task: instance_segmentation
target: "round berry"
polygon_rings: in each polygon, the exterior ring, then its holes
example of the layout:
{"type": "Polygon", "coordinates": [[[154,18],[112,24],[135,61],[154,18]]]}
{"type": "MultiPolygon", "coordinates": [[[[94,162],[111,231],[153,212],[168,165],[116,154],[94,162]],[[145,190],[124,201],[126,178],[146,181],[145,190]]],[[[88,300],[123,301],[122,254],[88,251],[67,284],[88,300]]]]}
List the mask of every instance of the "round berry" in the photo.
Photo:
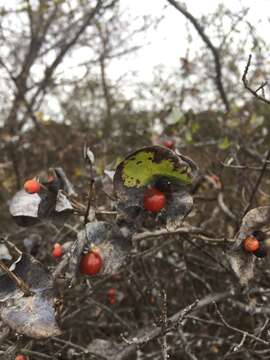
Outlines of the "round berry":
{"type": "Polygon", "coordinates": [[[29,193],[31,194],[36,193],[38,193],[41,189],[41,185],[38,181],[34,179],[29,179],[31,180],[27,180],[24,184],[24,190],[29,193]]]}
{"type": "Polygon", "coordinates": [[[169,149],[173,149],[174,148],[175,142],[172,140],[167,140],[163,142],[162,145],[167,148],[169,149]]]}
{"type": "Polygon", "coordinates": [[[166,202],[166,198],[163,192],[160,191],[155,188],[151,188],[147,190],[144,195],[144,208],[149,211],[155,213],[159,212],[165,206],[166,202]]]}
{"type": "Polygon", "coordinates": [[[55,244],[54,245],[54,249],[53,247],[52,255],[54,258],[58,258],[62,256],[63,252],[63,249],[61,244],[57,243],[55,244]]]}
{"type": "Polygon", "coordinates": [[[80,264],[80,271],[82,274],[91,275],[95,275],[101,270],[103,263],[102,259],[100,255],[97,251],[90,251],[90,252],[82,256],[82,258],[80,264]]]}
{"type": "Polygon", "coordinates": [[[108,290],[108,299],[110,304],[113,305],[115,304],[116,300],[116,292],[115,288],[111,288],[109,289],[108,290]]]}
{"type": "Polygon", "coordinates": [[[22,354],[18,354],[15,359],[16,360],[27,360],[26,357],[22,354]]]}
{"type": "Polygon", "coordinates": [[[252,236],[248,236],[243,242],[243,247],[246,252],[253,252],[259,249],[260,244],[258,240],[254,237],[252,236]]]}

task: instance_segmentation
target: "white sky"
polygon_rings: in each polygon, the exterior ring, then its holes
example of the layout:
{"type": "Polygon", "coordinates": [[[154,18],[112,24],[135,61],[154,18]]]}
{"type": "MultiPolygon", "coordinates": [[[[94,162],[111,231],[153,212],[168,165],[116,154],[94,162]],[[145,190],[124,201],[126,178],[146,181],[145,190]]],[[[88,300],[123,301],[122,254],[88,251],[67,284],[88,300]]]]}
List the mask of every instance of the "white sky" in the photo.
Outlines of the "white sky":
{"type": "MultiPolygon", "coordinates": [[[[127,79],[132,79],[132,73],[137,72],[136,79],[144,81],[151,80],[154,67],[158,65],[164,65],[168,70],[179,67],[179,58],[184,57],[187,47],[187,33],[186,29],[187,19],[175,9],[165,0],[120,0],[120,6],[123,13],[129,13],[132,20],[137,17],[150,16],[157,19],[164,14],[164,18],[158,28],[147,32],[139,38],[139,42],[146,44],[138,53],[127,56],[121,59],[116,59],[110,66],[110,71],[109,76],[115,80],[127,73],[127,79]]],[[[268,42],[270,23],[268,20],[268,15],[270,18],[270,0],[178,0],[187,5],[188,10],[196,17],[214,11],[221,2],[233,11],[236,11],[244,6],[250,8],[247,18],[253,25],[258,23],[258,33],[264,37],[268,42]]],[[[82,49],[76,56],[66,60],[65,67],[76,67],[76,63],[80,63],[89,59],[89,49],[85,51],[82,49]]],[[[0,0],[0,6],[7,6],[9,9],[23,2],[20,0],[0,0]]],[[[195,35],[196,32],[190,24],[190,28],[195,35]]],[[[130,45],[134,45],[133,39],[130,39],[130,45]]],[[[38,0],[30,0],[33,4],[38,0]]],[[[82,69],[77,69],[78,75],[82,69]]],[[[136,26],[136,22],[130,26],[136,26]]],[[[197,36],[198,41],[202,41],[197,36]]]]}
{"type": "MultiPolygon", "coordinates": [[[[130,26],[137,26],[136,18],[146,16],[154,18],[158,18],[164,15],[163,20],[156,29],[152,29],[140,35],[137,43],[146,45],[137,52],[111,62],[109,66],[109,77],[115,80],[126,75],[125,80],[123,83],[126,97],[133,97],[134,94],[132,86],[135,82],[150,82],[153,78],[153,71],[156,66],[163,65],[169,74],[171,70],[179,68],[179,58],[185,57],[187,46],[188,48],[186,24],[188,23],[187,19],[174,8],[165,0],[120,0],[121,11],[134,20],[130,26]],[[136,76],[132,75],[136,72],[136,76]]],[[[250,8],[247,18],[253,25],[257,25],[258,34],[265,38],[266,42],[268,42],[270,23],[268,17],[270,17],[270,0],[183,0],[182,2],[186,4],[188,9],[195,17],[208,14],[214,11],[221,2],[235,13],[244,6],[250,8]]],[[[80,77],[84,71],[83,68],[76,67],[76,65],[88,60],[90,55],[89,49],[81,49],[65,60],[58,69],[58,73],[63,72],[63,78],[76,77],[80,77]]],[[[0,0],[0,6],[7,6],[11,8],[21,3],[21,0],[0,0]]],[[[193,28],[190,24],[189,27],[196,39],[194,43],[196,48],[196,42],[203,43],[193,28]]],[[[137,45],[131,37],[130,42],[131,46],[137,45]]],[[[43,74],[37,67],[36,74],[43,74]]],[[[52,107],[57,108],[57,103],[52,107]]],[[[37,0],[29,0],[34,3],[37,0]]]]}
{"type": "MultiPolygon", "coordinates": [[[[169,68],[179,67],[179,58],[184,57],[187,46],[187,34],[186,27],[187,19],[174,8],[170,4],[166,10],[163,8],[169,3],[165,0],[121,0],[121,7],[129,11],[132,17],[147,15],[159,17],[161,14],[165,14],[163,21],[155,31],[150,31],[145,35],[144,40],[146,46],[138,52],[138,54],[129,56],[124,59],[116,61],[111,68],[111,76],[116,79],[121,73],[136,71],[138,74],[138,79],[151,80],[152,76],[153,68],[158,65],[162,64],[169,68]]],[[[258,33],[264,36],[266,40],[269,35],[270,24],[268,20],[268,15],[270,18],[270,0],[226,0],[222,1],[218,0],[185,0],[184,2],[187,6],[188,10],[196,17],[214,11],[221,2],[233,11],[237,11],[244,6],[250,8],[247,17],[253,25],[258,23],[258,33]]]]}

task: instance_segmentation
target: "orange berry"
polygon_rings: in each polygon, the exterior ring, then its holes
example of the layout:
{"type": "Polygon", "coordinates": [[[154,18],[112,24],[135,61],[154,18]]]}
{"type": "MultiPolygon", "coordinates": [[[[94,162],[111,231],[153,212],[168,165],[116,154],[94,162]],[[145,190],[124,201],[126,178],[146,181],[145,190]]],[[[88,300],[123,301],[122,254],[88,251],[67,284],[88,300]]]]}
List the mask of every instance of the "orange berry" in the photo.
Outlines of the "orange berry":
{"type": "Polygon", "coordinates": [[[38,193],[41,189],[41,184],[37,181],[34,179],[29,179],[31,180],[27,180],[24,184],[24,190],[29,193],[31,194],[36,193],[38,193]]]}
{"type": "Polygon", "coordinates": [[[26,360],[26,357],[22,354],[18,354],[15,359],[16,360],[26,360]]]}
{"type": "Polygon", "coordinates": [[[243,242],[243,247],[246,252],[253,252],[257,250],[258,250],[260,245],[258,240],[254,237],[252,236],[248,236],[243,242]]]}
{"type": "Polygon", "coordinates": [[[54,243],[54,248],[52,252],[52,256],[56,258],[58,258],[62,256],[63,252],[62,245],[58,243],[56,243],[55,245],[54,243]]]}

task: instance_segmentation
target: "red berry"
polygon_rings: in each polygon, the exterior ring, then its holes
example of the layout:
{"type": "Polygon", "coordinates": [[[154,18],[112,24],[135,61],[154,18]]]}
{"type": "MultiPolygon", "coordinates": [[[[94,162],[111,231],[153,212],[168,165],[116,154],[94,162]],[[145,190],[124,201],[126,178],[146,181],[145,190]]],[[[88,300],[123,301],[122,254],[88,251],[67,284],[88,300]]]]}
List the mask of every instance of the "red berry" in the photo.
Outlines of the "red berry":
{"type": "Polygon", "coordinates": [[[27,360],[25,356],[21,354],[18,354],[15,359],[16,360],[27,360]]]}
{"type": "Polygon", "coordinates": [[[175,142],[172,140],[167,140],[163,142],[162,145],[167,148],[172,149],[174,148],[175,142]]]}
{"type": "Polygon", "coordinates": [[[41,189],[41,184],[37,181],[34,179],[30,179],[32,180],[27,180],[24,184],[24,190],[27,192],[31,194],[39,192],[41,189]]]}
{"type": "Polygon", "coordinates": [[[111,288],[109,289],[108,290],[108,299],[110,304],[113,305],[115,304],[116,300],[116,292],[115,288],[111,288]]]}
{"type": "Polygon", "coordinates": [[[82,274],[91,275],[95,275],[101,270],[103,263],[102,259],[100,255],[97,251],[93,251],[93,250],[88,253],[82,256],[81,262],[80,265],[80,271],[82,274]]]}
{"type": "Polygon", "coordinates": [[[144,208],[149,211],[155,213],[160,211],[165,206],[166,202],[166,198],[163,192],[160,191],[155,188],[151,188],[147,190],[144,195],[144,208]]]}
{"type": "Polygon", "coordinates": [[[244,238],[243,244],[244,250],[247,252],[253,252],[259,249],[260,244],[258,240],[254,237],[252,236],[248,236],[245,240],[244,238]]]}
{"type": "Polygon", "coordinates": [[[62,245],[58,243],[57,243],[53,245],[55,246],[54,247],[52,252],[52,256],[56,258],[58,258],[62,256],[63,252],[62,245]]]}

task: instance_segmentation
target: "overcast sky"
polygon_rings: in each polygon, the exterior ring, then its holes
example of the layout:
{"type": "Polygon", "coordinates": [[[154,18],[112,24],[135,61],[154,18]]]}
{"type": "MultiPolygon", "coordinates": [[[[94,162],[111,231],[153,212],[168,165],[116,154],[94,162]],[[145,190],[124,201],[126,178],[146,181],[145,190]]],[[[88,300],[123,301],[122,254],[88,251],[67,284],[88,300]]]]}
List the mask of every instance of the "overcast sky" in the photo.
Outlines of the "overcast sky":
{"type": "MultiPolygon", "coordinates": [[[[114,80],[126,73],[130,74],[137,72],[137,78],[144,80],[151,80],[154,67],[161,64],[165,66],[169,69],[173,67],[179,67],[179,58],[184,57],[187,47],[187,33],[186,28],[187,20],[165,0],[120,0],[120,4],[122,12],[131,15],[126,17],[134,20],[131,26],[137,27],[135,19],[142,16],[150,16],[154,18],[164,17],[157,29],[148,31],[138,40],[145,45],[137,54],[132,54],[120,60],[118,58],[110,67],[110,75],[114,80]]],[[[202,1],[196,0],[184,0],[181,2],[186,4],[189,11],[195,16],[207,15],[215,10],[220,3],[222,3],[233,11],[237,11],[244,6],[250,8],[247,18],[253,25],[258,24],[258,34],[264,36],[268,43],[269,31],[269,25],[268,16],[270,16],[270,0],[206,0],[202,1]]],[[[81,50],[79,55],[65,63],[65,66],[72,67],[76,66],[76,60],[80,62],[89,58],[89,50],[84,52],[81,50]]],[[[0,0],[0,6],[6,6],[11,8],[22,2],[19,0],[0,0]]],[[[34,4],[37,0],[30,0],[34,4]]],[[[129,39],[132,46],[133,39],[129,39]]],[[[80,73],[80,68],[76,70],[80,73]]],[[[197,32],[191,27],[192,31],[197,32]]],[[[199,42],[202,42],[197,36],[199,42]]]]}
{"type": "MultiPolygon", "coordinates": [[[[185,56],[188,45],[186,25],[188,23],[187,19],[168,3],[167,0],[120,0],[121,11],[125,14],[127,19],[131,19],[131,27],[137,27],[137,19],[143,16],[158,18],[164,16],[158,27],[139,35],[139,39],[130,39],[130,47],[137,44],[144,45],[137,53],[133,53],[120,59],[115,59],[109,66],[109,77],[115,80],[125,75],[124,87],[126,97],[133,97],[134,93],[132,84],[136,82],[145,82],[153,80],[153,71],[156,66],[162,65],[169,74],[173,68],[179,68],[179,59],[185,56]]],[[[196,0],[184,0],[181,2],[186,4],[189,11],[196,17],[213,12],[221,2],[235,13],[244,7],[250,8],[246,18],[253,24],[257,26],[258,34],[265,38],[268,43],[269,33],[270,0],[206,0],[202,1],[196,0]]],[[[76,65],[88,60],[90,55],[88,48],[77,50],[72,56],[68,56],[58,69],[59,73],[62,73],[64,78],[73,77],[81,77],[84,72],[83,68],[76,65]]],[[[20,0],[0,0],[0,6],[6,6],[12,8],[22,2],[20,0]]],[[[193,47],[198,48],[203,43],[193,28],[189,23],[190,28],[193,33],[194,37],[193,47]]],[[[36,71],[37,76],[43,73],[37,66],[36,71]]],[[[37,0],[29,0],[34,2],[37,0]]]]}
{"type": "MultiPolygon", "coordinates": [[[[159,17],[161,14],[165,14],[163,21],[155,31],[150,31],[145,34],[144,43],[147,44],[138,54],[129,56],[122,60],[115,63],[114,67],[111,67],[111,76],[116,77],[121,73],[125,71],[130,72],[135,70],[138,74],[138,78],[151,80],[153,68],[157,65],[161,64],[165,65],[169,68],[179,66],[179,58],[184,57],[187,46],[187,42],[186,37],[187,35],[185,26],[188,21],[170,5],[165,11],[164,7],[168,4],[166,0],[121,0],[121,4],[122,8],[128,10],[133,17],[137,16],[148,15],[159,17]]],[[[184,1],[187,5],[188,10],[195,16],[199,16],[214,11],[221,2],[233,11],[237,11],[244,6],[250,8],[247,17],[253,25],[258,23],[258,33],[268,39],[270,24],[267,17],[270,16],[270,0],[222,0],[207,0],[203,1],[193,0],[184,1]]]]}

